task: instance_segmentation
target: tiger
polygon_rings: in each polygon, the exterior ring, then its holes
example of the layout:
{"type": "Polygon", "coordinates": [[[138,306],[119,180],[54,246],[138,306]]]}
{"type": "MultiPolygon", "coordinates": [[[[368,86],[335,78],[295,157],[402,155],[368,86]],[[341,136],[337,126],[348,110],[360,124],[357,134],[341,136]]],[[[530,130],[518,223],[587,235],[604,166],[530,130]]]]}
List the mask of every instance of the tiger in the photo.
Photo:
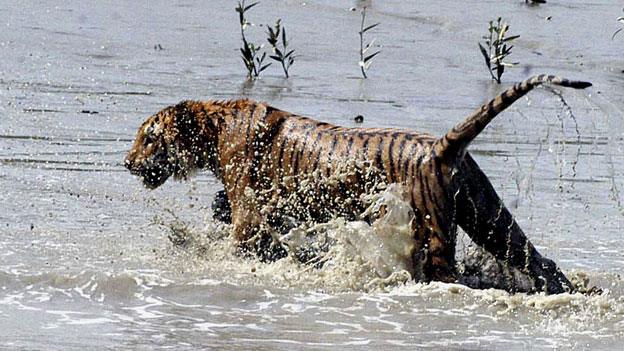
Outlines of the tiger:
{"type": "MultiPolygon", "coordinates": [[[[478,245],[506,264],[524,273],[533,280],[531,292],[559,293],[575,291],[573,285],[554,262],[539,253],[500,199],[490,181],[467,151],[468,146],[497,115],[537,86],[547,84],[583,90],[592,84],[588,82],[570,80],[550,75],[538,75],[517,83],[480,107],[441,137],[409,130],[390,128],[347,128],[286,112],[264,103],[246,99],[219,101],[184,101],[165,108],[150,117],[140,126],[133,145],[124,162],[126,168],[139,177],[148,189],[158,188],[171,176],[179,180],[187,179],[200,169],[210,170],[224,186],[227,206],[231,209],[232,237],[242,251],[262,251],[259,242],[277,242],[276,231],[285,218],[309,219],[323,221],[333,214],[354,215],[361,213],[363,204],[357,199],[379,182],[400,184],[404,190],[404,198],[413,209],[412,231],[416,244],[412,254],[414,264],[419,267],[418,281],[461,282],[456,265],[455,250],[458,225],[478,245]],[[298,198],[294,205],[280,206],[280,199],[298,198]],[[346,170],[348,176],[332,177],[340,170],[346,170]],[[305,194],[299,194],[303,183],[308,184],[305,194]]],[[[267,255],[267,259],[282,257],[267,255]]]]}

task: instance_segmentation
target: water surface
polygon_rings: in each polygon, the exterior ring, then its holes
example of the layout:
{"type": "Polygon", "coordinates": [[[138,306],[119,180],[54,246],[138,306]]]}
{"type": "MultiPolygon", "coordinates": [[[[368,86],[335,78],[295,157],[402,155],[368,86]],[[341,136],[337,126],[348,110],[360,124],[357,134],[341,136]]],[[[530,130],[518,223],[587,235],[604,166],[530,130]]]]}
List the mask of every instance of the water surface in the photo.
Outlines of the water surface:
{"type": "Polygon", "coordinates": [[[381,23],[371,34],[383,50],[371,67],[368,80],[361,80],[357,63],[359,17],[351,2],[266,0],[251,11],[254,40],[260,41],[266,28],[258,26],[282,18],[298,56],[289,80],[282,79],[279,67],[272,67],[254,84],[247,83],[238,51],[240,39],[234,1],[99,2],[92,4],[71,0],[60,2],[24,2],[5,4],[0,11],[0,222],[0,347],[8,349],[227,349],[234,350],[353,349],[619,349],[624,341],[624,284],[620,275],[624,266],[624,244],[621,238],[624,182],[623,133],[624,35],[611,40],[622,5],[616,1],[552,1],[540,6],[526,6],[523,1],[374,2],[368,20],[381,23]],[[383,289],[363,289],[369,277],[347,269],[310,270],[289,261],[267,265],[233,256],[223,228],[210,221],[210,201],[220,187],[210,174],[202,173],[190,183],[171,182],[149,192],[123,168],[122,161],[142,120],[159,109],[184,99],[224,99],[246,97],[266,101],[279,108],[350,127],[356,115],[364,115],[364,126],[411,128],[440,135],[502,89],[490,81],[476,44],[486,30],[487,21],[501,15],[511,23],[511,34],[521,34],[511,57],[522,64],[503,75],[503,87],[536,73],[550,73],[595,83],[588,91],[560,91],[565,102],[545,89],[538,89],[506,111],[479,136],[470,150],[534,243],[573,277],[586,277],[607,292],[601,296],[512,296],[500,291],[475,291],[451,284],[389,284],[383,289]],[[179,248],[167,241],[173,212],[203,244],[179,248]]]}

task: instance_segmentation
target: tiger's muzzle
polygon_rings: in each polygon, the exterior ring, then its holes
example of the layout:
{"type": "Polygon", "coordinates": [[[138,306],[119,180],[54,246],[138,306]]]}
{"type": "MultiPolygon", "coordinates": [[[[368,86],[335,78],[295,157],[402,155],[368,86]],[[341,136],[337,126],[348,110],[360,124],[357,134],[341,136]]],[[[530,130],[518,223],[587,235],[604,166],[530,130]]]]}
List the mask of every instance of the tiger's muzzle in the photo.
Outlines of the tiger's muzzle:
{"type": "Polygon", "coordinates": [[[132,174],[140,177],[145,187],[149,189],[155,189],[164,183],[173,173],[173,167],[166,159],[166,157],[162,158],[158,158],[151,160],[145,160],[142,162],[135,162],[129,156],[124,161],[124,165],[132,174]]]}

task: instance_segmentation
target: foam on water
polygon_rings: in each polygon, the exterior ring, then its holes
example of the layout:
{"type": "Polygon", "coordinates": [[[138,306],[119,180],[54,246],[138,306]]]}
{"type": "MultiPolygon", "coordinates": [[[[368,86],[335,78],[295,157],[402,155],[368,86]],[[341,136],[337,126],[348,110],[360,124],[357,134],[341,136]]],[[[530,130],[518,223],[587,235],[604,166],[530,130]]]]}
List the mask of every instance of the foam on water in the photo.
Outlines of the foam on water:
{"type": "MultiPolygon", "coordinates": [[[[409,205],[400,199],[401,190],[393,185],[369,198],[368,213],[382,213],[370,224],[363,221],[347,221],[341,218],[307,228],[299,227],[290,231],[283,241],[291,251],[306,245],[331,242],[327,251],[319,251],[321,264],[304,264],[290,256],[272,263],[262,263],[254,258],[238,256],[235,246],[229,237],[229,226],[211,222],[201,231],[192,231],[187,228],[185,244],[173,249],[182,262],[192,262],[184,266],[210,273],[212,278],[204,281],[209,285],[219,281],[242,286],[258,285],[328,293],[332,295],[309,293],[301,302],[283,307],[291,313],[300,313],[310,308],[309,299],[330,299],[334,294],[356,292],[363,293],[361,298],[382,299],[417,299],[428,305],[438,305],[441,313],[489,316],[492,320],[520,318],[559,336],[588,333],[595,337],[608,336],[616,329],[617,336],[624,336],[624,295],[624,282],[618,277],[612,277],[610,286],[603,284],[601,293],[590,287],[603,282],[593,282],[586,272],[570,272],[569,276],[582,293],[552,295],[512,293],[497,289],[474,290],[464,285],[437,282],[416,284],[412,278],[415,274],[410,254],[416,245],[411,236],[410,219],[412,215],[409,205]]],[[[491,281],[501,274],[501,265],[479,250],[473,248],[466,251],[464,255],[484,268],[483,276],[491,281]]],[[[520,285],[526,277],[522,277],[519,271],[511,275],[520,285]]],[[[199,281],[193,284],[204,284],[199,281]]]]}
{"type": "MultiPolygon", "coordinates": [[[[401,189],[391,185],[385,190],[369,196],[367,213],[372,214],[372,223],[336,218],[328,223],[294,228],[282,240],[291,251],[315,245],[322,264],[305,264],[290,256],[272,263],[264,263],[253,257],[241,257],[229,235],[231,227],[207,219],[203,228],[195,229],[181,219],[163,220],[159,222],[175,244],[162,242],[154,250],[152,268],[116,271],[90,270],[75,272],[59,269],[36,275],[20,266],[0,271],[0,315],[23,316],[25,321],[35,318],[41,330],[57,330],[78,327],[85,333],[96,330],[108,335],[127,335],[127,330],[137,328],[158,342],[165,338],[180,337],[179,344],[189,341],[184,337],[194,332],[215,340],[231,334],[243,345],[250,342],[315,346],[372,344],[382,337],[395,346],[416,347],[508,345],[510,338],[534,339],[549,347],[574,346],[568,338],[588,340],[597,345],[609,344],[624,336],[624,283],[619,276],[582,272],[567,272],[579,287],[600,286],[604,293],[593,295],[578,294],[545,295],[510,294],[500,289],[476,290],[459,284],[415,283],[412,277],[419,273],[412,268],[411,255],[414,245],[409,224],[412,215],[410,207],[400,199],[401,189]],[[286,330],[269,340],[262,336],[275,327],[286,330]],[[311,330],[321,331],[323,337],[313,342],[306,337],[311,330]],[[446,323],[456,323],[457,327],[449,328],[446,323]],[[421,325],[430,320],[431,326],[421,325]]],[[[465,255],[485,267],[490,279],[500,273],[499,266],[477,250],[467,249],[465,255]]],[[[145,252],[135,252],[136,256],[145,257],[145,252]]],[[[521,346],[527,342],[515,340],[521,346]]]]}
{"type": "Polygon", "coordinates": [[[178,220],[169,223],[169,227],[179,244],[176,253],[184,260],[190,260],[189,269],[208,269],[227,281],[233,283],[239,283],[243,280],[256,281],[279,281],[282,286],[316,288],[331,291],[369,291],[381,289],[385,286],[407,281],[415,274],[412,262],[412,255],[415,245],[411,232],[411,221],[412,211],[409,205],[400,199],[400,189],[393,185],[381,192],[370,196],[367,200],[371,205],[364,214],[383,213],[370,224],[364,221],[347,221],[342,218],[336,218],[326,223],[306,227],[302,226],[292,229],[282,239],[282,243],[290,252],[315,247],[317,256],[312,264],[302,263],[291,255],[285,258],[272,263],[263,263],[253,258],[243,258],[237,252],[235,245],[229,238],[230,226],[210,221],[202,231],[193,231],[178,220]]]}
{"type": "MultiPolygon", "coordinates": [[[[462,346],[508,343],[508,338],[520,330],[554,347],[566,346],[565,338],[581,336],[597,340],[624,337],[624,283],[617,277],[603,277],[612,284],[600,295],[566,294],[551,296],[542,295],[512,294],[497,289],[475,290],[459,284],[431,283],[415,283],[399,261],[396,266],[366,256],[368,248],[356,248],[353,243],[367,243],[343,238],[355,230],[350,222],[335,220],[324,228],[337,240],[326,254],[324,266],[309,266],[289,257],[273,263],[261,263],[254,258],[238,256],[227,234],[229,227],[213,223],[204,231],[190,231],[193,238],[183,246],[168,246],[158,260],[167,267],[183,269],[184,273],[174,279],[166,273],[148,270],[111,273],[84,271],[77,274],[50,273],[33,275],[21,272],[2,272],[0,285],[9,289],[0,301],[0,311],[7,307],[18,309],[23,315],[37,314],[43,330],[57,330],[64,327],[102,328],[112,334],[121,333],[129,326],[166,338],[177,333],[183,342],[185,333],[196,332],[207,338],[220,338],[234,330],[240,342],[270,342],[262,336],[270,329],[290,319],[315,315],[314,328],[322,332],[327,341],[317,343],[296,336],[304,332],[292,324],[292,331],[270,339],[278,345],[349,345],[374,343],[366,336],[373,330],[384,333],[399,346],[411,347],[462,346]],[[415,345],[411,338],[419,325],[410,325],[412,321],[432,320],[431,337],[419,336],[415,345]],[[434,324],[452,321],[468,326],[466,331],[450,330],[445,334],[444,326],[434,324]],[[475,332],[481,325],[494,331],[485,336],[475,332]],[[463,336],[448,339],[459,332],[463,336]],[[169,325],[176,331],[167,332],[169,325]],[[435,340],[446,337],[445,342],[435,340]]],[[[375,233],[375,221],[369,230],[375,233]]],[[[376,248],[379,244],[376,238],[373,242],[376,248]]]]}

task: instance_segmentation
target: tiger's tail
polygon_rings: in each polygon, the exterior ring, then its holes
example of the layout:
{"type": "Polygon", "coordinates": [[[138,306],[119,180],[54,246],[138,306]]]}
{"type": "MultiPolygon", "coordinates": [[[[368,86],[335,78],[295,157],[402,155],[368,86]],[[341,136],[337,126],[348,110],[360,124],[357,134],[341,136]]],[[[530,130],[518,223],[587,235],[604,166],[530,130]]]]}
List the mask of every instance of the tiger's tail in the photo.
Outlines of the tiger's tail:
{"type": "Polygon", "coordinates": [[[497,115],[534,88],[544,83],[548,83],[556,85],[578,89],[583,89],[591,86],[591,82],[578,81],[574,81],[550,75],[540,75],[534,76],[515,85],[496,97],[488,103],[483,105],[463,121],[457,124],[441,138],[436,141],[433,146],[433,151],[438,155],[454,161],[463,158],[467,147],[470,143],[497,115]]]}

